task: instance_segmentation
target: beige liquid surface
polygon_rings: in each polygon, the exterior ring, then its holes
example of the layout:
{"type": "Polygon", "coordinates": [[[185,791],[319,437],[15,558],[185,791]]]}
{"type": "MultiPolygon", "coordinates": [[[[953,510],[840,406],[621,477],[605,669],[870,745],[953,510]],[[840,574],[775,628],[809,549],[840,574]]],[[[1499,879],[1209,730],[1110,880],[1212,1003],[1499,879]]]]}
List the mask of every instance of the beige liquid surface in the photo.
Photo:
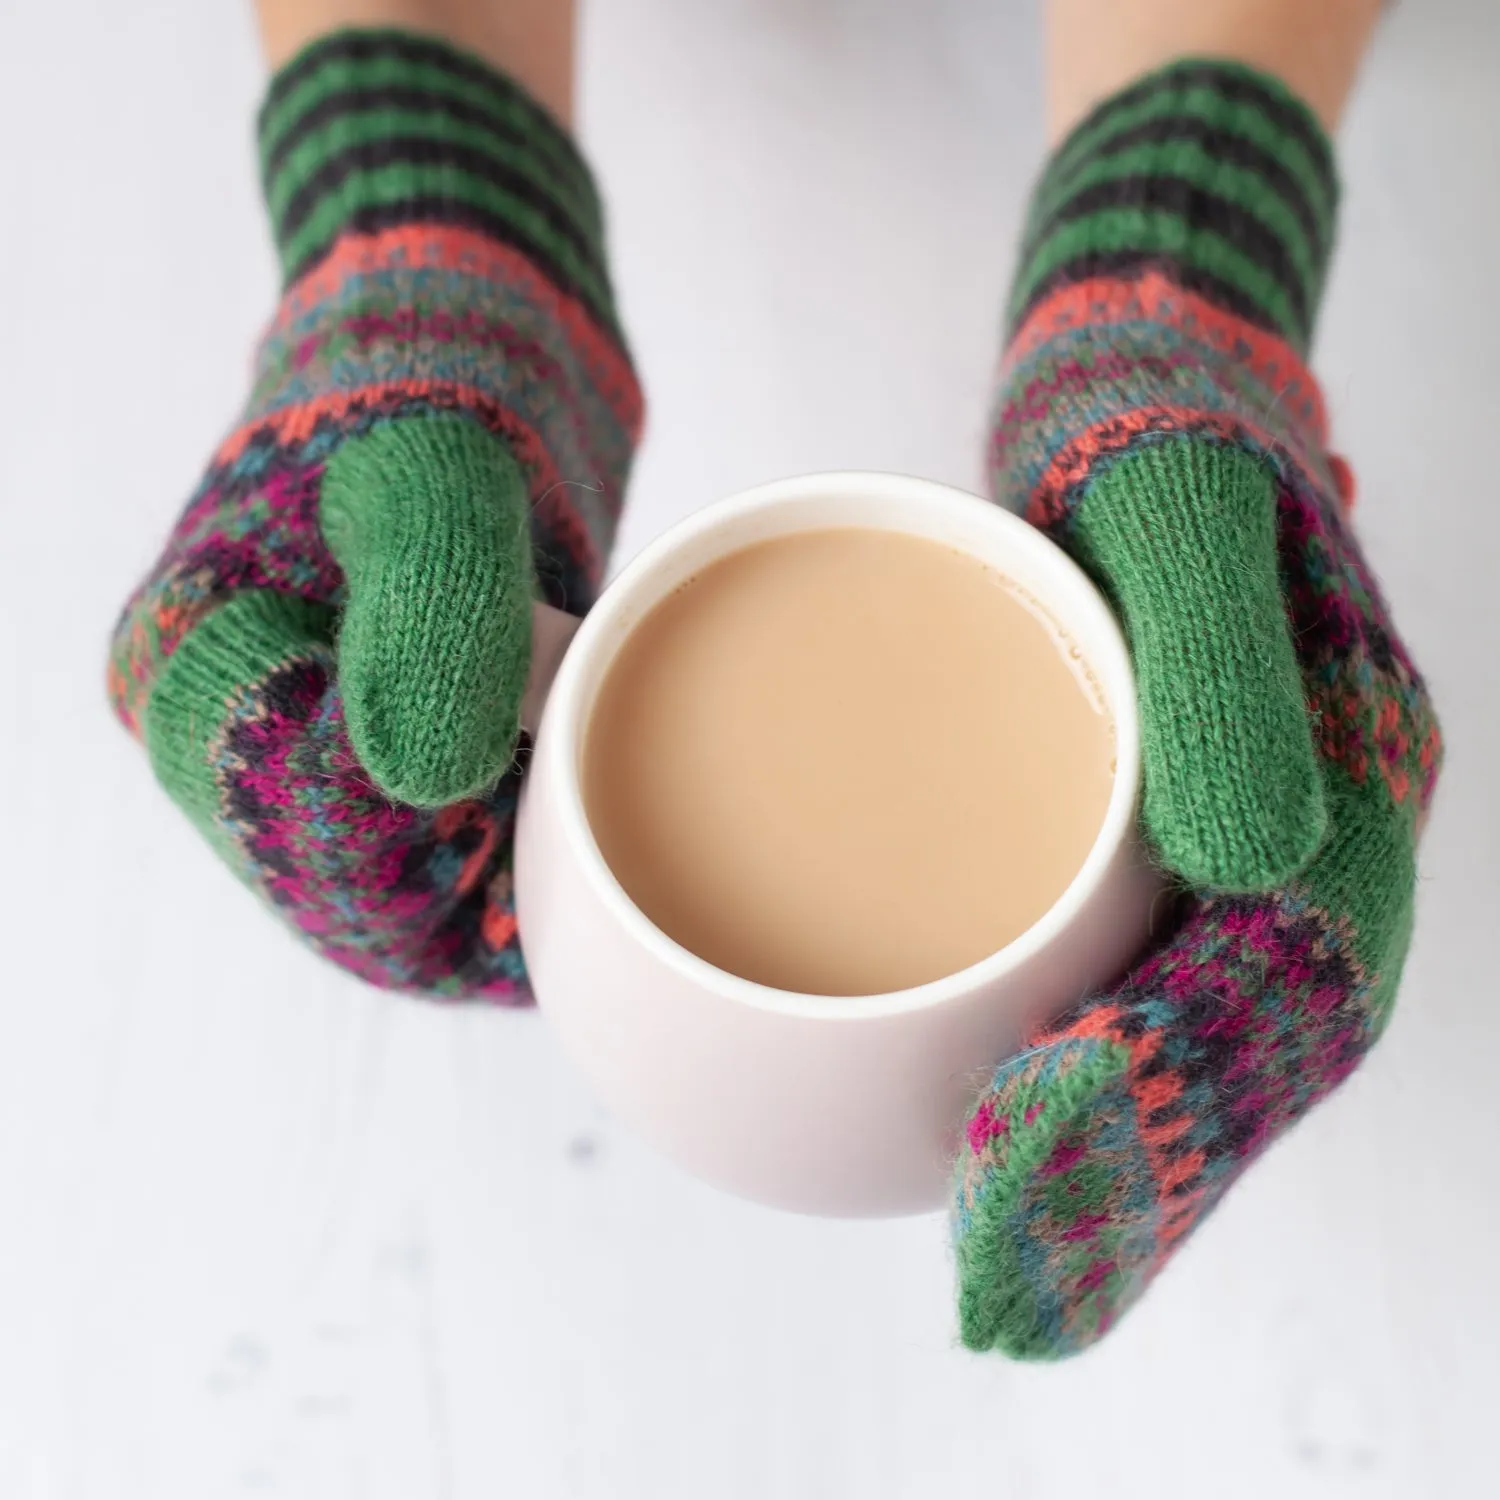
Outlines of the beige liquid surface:
{"type": "Polygon", "coordinates": [[[994,953],[1049,910],[1076,874],[1098,834],[1113,785],[1114,726],[1075,649],[993,570],[945,545],[871,528],[803,533],[755,545],[709,565],[646,615],[625,640],[601,687],[584,741],[583,792],[590,823],[607,864],[638,907],[669,937],[721,969],[781,990],[828,995],[878,994],[941,978],[994,953]]]}

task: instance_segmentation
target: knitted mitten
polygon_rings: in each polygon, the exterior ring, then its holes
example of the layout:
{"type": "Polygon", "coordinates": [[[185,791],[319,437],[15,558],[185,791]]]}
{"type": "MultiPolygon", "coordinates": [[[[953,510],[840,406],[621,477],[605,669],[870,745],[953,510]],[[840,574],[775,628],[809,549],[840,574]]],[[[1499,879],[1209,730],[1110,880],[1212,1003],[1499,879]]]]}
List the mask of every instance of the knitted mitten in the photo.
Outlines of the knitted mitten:
{"type": "Polygon", "coordinates": [[[1041,1358],[1077,1351],[1107,1331],[1254,1156],[1354,1069],[1388,1020],[1412,925],[1415,836],[1438,774],[1441,739],[1425,692],[1348,527],[1349,471],[1326,450],[1322,400],[1303,363],[1332,239],[1336,189],[1330,146],[1311,114],[1276,81],[1238,66],[1186,61],[1147,78],[1102,104],[1056,152],[1037,188],[1016,284],[991,457],[995,494],[1069,548],[1115,601],[1133,649],[1143,721],[1144,828],[1188,890],[1180,926],[1111,993],[1086,999],[999,1067],[972,1112],[956,1173],[955,1229],[962,1338],[970,1346],[1041,1358]]]}
{"type": "Polygon", "coordinates": [[[527,674],[533,597],[581,614],[595,597],[640,421],[640,395],[615,322],[594,184],[569,138],[537,104],[483,63],[440,42],[392,32],[343,32],[316,42],[275,76],[259,121],[264,184],[285,276],[285,294],[258,352],[248,409],[212,461],[156,566],[126,607],[113,640],[108,687],[117,714],[142,741],[165,788],[241,876],[330,957],[376,984],[524,999],[508,872],[519,702],[527,674]]]}

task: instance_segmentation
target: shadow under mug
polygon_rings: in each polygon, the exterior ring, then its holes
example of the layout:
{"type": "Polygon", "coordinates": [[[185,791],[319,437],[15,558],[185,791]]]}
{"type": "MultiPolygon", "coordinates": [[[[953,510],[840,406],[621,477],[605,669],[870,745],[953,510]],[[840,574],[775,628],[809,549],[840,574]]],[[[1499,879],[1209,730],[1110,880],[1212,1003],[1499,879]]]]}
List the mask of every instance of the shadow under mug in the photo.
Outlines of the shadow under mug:
{"type": "Polygon", "coordinates": [[[1161,879],[1145,860],[1138,840],[1139,734],[1132,669],[1125,642],[1107,603],[1079,568],[1038,530],[986,501],[943,485],[895,475],[848,472],[799,477],[759,487],[699,511],[645,548],[607,589],[567,647],[545,702],[519,815],[515,857],[517,915],[532,988],[565,1053],[616,1115],[688,1171],[740,1196],[786,1209],[836,1216],[893,1216],[942,1206],[966,1110],[996,1064],[1017,1049],[1030,1027],[1119,976],[1145,943],[1161,879]],[[903,991],[864,997],[826,997],[777,991],[719,970],[669,939],[639,911],[608,868],[591,833],[579,781],[582,751],[592,705],[616,653],[634,626],[658,601],[714,560],[754,543],[803,531],[840,527],[884,528],[944,543],[979,559],[1021,590],[1079,647],[1114,720],[1116,752],[1114,787],[1094,846],[1064,894],[1037,922],[999,951],[961,972],[903,991]]]}

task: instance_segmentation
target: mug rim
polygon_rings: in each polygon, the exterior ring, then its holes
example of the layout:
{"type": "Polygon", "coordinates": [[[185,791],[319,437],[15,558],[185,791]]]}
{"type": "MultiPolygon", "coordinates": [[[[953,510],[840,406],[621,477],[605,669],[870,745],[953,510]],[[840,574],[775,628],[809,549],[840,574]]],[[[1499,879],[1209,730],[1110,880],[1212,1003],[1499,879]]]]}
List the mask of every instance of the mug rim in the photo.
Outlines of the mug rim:
{"type": "MultiPolygon", "coordinates": [[[[1131,658],[1117,619],[1098,588],[1067,553],[1037,528],[985,498],[940,482],[881,471],[838,470],[804,474],[763,483],[697,509],[650,541],[608,584],[570,642],[547,699],[532,753],[551,758],[560,827],[582,872],[615,920],[648,952],[696,986],[753,1008],[818,1020],[863,1020],[929,1009],[964,998],[1014,972],[1054,940],[1095,896],[1134,831],[1141,779],[1138,707],[1131,658]],[[1086,857],[1059,897],[1040,917],[1002,947],[965,968],[915,986],[869,995],[830,995],[781,990],[722,970],[668,936],[635,904],[606,862],[588,821],[578,767],[590,703],[579,702],[589,669],[625,613],[637,612],[618,639],[622,641],[667,591],[640,599],[643,584],[675,552],[733,522],[780,505],[853,494],[919,506],[971,510],[970,520],[993,526],[1004,550],[1042,555],[1065,578],[1075,598],[1059,628],[1089,636],[1085,657],[1103,681],[1115,732],[1115,777],[1102,822],[1086,857]]],[[[956,541],[950,544],[991,568],[1001,565],[956,541]]],[[[727,546],[711,562],[752,543],[727,546]]],[[[902,530],[901,526],[873,523],[871,529],[902,530]]],[[[1055,599],[1042,600],[1049,613],[1056,612],[1055,599]]]]}

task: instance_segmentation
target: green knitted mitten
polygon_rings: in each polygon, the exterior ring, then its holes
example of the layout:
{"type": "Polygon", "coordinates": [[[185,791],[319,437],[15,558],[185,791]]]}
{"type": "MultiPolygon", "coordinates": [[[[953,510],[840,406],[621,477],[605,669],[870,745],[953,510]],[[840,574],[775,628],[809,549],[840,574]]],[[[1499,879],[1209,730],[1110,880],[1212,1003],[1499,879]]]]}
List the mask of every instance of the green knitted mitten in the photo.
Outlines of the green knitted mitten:
{"type": "Polygon", "coordinates": [[[957,1168],[954,1223],[962,1335],[969,1346],[1043,1359],[1079,1350],[1108,1331],[1250,1162],[1355,1068],[1387,1024],[1413,923],[1416,835],[1435,785],[1442,745],[1430,702],[1348,525],[1349,472],[1327,449],[1322,398],[1302,362],[1331,246],[1336,193],[1331,150],[1313,116],[1275,80],[1230,63],[1184,62],[1151,75],[1102,104],[1055,153],[1037,190],[1016,287],[992,456],[996,494],[1071,549],[1117,604],[1133,651],[1142,719],[1145,831],[1185,888],[1179,922],[1111,992],[1084,998],[999,1066],[973,1109],[957,1168]]]}
{"type": "Polygon", "coordinates": [[[321,951],[372,982],[436,994],[527,999],[514,918],[509,852],[519,777],[518,712],[527,677],[533,600],[583,614],[599,587],[641,415],[640,394],[618,330],[604,257],[601,209],[588,168],[561,127],[516,85],[477,59],[434,39],[388,31],[348,31],[321,38],[276,74],[259,118],[264,187],[287,284],[258,352],[247,410],[214,457],[152,571],[125,608],[113,642],[109,686],[118,716],[144,741],[160,781],[233,868],[321,951]]]}

